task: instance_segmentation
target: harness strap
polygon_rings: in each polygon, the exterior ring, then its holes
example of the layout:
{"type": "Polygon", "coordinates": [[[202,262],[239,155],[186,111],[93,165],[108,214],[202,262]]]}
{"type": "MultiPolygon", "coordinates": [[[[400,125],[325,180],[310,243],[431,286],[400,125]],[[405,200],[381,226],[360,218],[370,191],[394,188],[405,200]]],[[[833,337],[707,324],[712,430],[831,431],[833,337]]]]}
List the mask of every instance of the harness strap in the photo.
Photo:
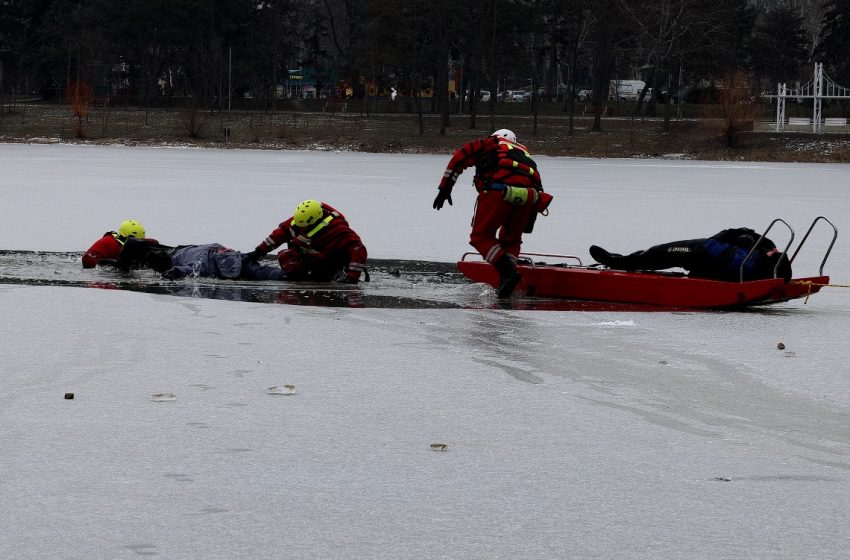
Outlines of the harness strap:
{"type": "Polygon", "coordinates": [[[501,183],[493,183],[483,187],[483,191],[492,190],[502,192],[504,201],[517,206],[522,206],[528,203],[532,204],[536,204],[539,197],[540,190],[534,187],[517,187],[501,183]],[[529,197],[529,191],[533,191],[533,196],[529,197]]]}
{"type": "Polygon", "coordinates": [[[533,189],[538,192],[543,191],[539,186],[535,185],[528,187],[513,187],[504,183],[492,182],[494,183],[487,183],[482,185],[482,190],[491,190],[502,191],[509,190],[512,188],[529,188],[533,189]]]}
{"type": "Polygon", "coordinates": [[[311,238],[328,225],[336,216],[332,213],[325,218],[321,221],[311,230],[306,235],[307,238],[311,238]]]}

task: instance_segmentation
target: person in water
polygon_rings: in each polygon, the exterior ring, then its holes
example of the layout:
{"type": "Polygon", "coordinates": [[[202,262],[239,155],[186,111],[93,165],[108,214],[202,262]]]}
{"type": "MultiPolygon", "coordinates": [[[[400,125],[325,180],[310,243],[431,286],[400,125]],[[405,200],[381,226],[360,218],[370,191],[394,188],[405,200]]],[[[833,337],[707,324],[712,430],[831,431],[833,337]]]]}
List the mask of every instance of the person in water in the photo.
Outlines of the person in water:
{"type": "Polygon", "coordinates": [[[154,269],[167,279],[177,279],[189,276],[228,279],[259,280],[286,280],[286,273],[280,268],[268,266],[259,263],[254,255],[242,253],[216,243],[172,247],[130,237],[125,242],[117,260],[117,265],[121,270],[128,271],[133,268],[146,267],[154,269]]]}

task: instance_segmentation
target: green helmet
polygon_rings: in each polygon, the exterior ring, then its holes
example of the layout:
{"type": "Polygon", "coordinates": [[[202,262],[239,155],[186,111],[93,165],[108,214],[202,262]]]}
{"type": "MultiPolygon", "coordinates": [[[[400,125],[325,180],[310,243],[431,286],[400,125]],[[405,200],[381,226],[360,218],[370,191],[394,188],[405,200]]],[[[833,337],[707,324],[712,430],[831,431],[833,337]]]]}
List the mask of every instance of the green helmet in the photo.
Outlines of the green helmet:
{"type": "Polygon", "coordinates": [[[121,223],[118,230],[119,235],[126,238],[133,237],[140,239],[145,239],[145,227],[139,222],[130,218],[121,223]]]}
{"type": "Polygon", "coordinates": [[[305,227],[317,224],[323,218],[323,209],[321,203],[315,200],[310,199],[302,202],[296,207],[292,220],[292,224],[297,227],[305,227]]]}

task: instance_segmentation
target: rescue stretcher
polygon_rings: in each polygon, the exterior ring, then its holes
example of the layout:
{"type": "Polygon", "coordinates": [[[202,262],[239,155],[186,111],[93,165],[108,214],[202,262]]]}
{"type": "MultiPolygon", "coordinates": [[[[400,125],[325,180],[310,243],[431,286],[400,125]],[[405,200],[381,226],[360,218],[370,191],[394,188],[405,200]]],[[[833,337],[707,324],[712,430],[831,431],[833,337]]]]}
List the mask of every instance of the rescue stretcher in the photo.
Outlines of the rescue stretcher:
{"type": "MultiPolygon", "coordinates": [[[[790,259],[792,264],[814,228],[821,221],[832,227],[833,236],[821,262],[817,276],[795,278],[788,282],[774,274],[774,278],[744,281],[744,265],[756,249],[751,250],[741,265],[740,281],[732,282],[688,277],[684,273],[649,271],[624,271],[611,269],[598,265],[584,265],[579,257],[539,253],[522,253],[517,267],[523,279],[516,289],[531,297],[614,303],[675,309],[731,309],[757,305],[767,305],[810,296],[829,283],[830,278],[822,272],[837,238],[837,228],[826,217],[820,216],[814,219],[790,259]],[[568,263],[535,262],[535,258],[567,260],[568,263]]],[[[478,254],[467,252],[457,263],[458,270],[472,282],[488,284],[496,288],[499,283],[498,273],[489,263],[480,259],[471,259],[478,254]]],[[[784,250],[787,255],[794,238],[794,231],[783,219],[774,219],[759,239],[763,239],[776,223],[784,224],[790,230],[790,238],[784,250]]]]}

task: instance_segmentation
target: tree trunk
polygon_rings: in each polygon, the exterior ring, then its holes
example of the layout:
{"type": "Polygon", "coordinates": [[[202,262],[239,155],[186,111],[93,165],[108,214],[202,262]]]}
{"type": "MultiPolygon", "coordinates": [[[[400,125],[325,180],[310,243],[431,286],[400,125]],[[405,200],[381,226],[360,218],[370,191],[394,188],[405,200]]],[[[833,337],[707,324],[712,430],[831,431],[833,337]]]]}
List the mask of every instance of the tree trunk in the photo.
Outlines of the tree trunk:
{"type": "Polygon", "coordinates": [[[578,42],[577,40],[573,42],[570,55],[570,75],[568,91],[569,99],[569,135],[573,135],[574,133],[575,98],[576,77],[575,79],[578,55],[578,42]]]}
{"type": "Polygon", "coordinates": [[[595,11],[597,18],[597,26],[594,53],[593,100],[594,118],[593,131],[601,131],[601,121],[604,100],[607,100],[610,78],[613,46],[614,22],[616,9],[615,0],[606,0],[598,4],[595,11]]]}
{"type": "Polygon", "coordinates": [[[424,124],[422,107],[421,94],[421,89],[417,89],[416,100],[417,112],[419,135],[424,137],[424,124]]]}
{"type": "Polygon", "coordinates": [[[492,12],[491,27],[490,64],[489,68],[491,81],[490,92],[490,131],[496,130],[495,121],[495,111],[498,92],[498,83],[495,62],[496,40],[496,26],[497,0],[491,0],[491,8],[492,12]]]}
{"type": "Polygon", "coordinates": [[[448,56],[448,36],[445,32],[440,39],[440,42],[437,51],[437,62],[436,66],[437,82],[437,102],[440,119],[440,135],[445,136],[447,127],[450,126],[449,111],[448,72],[447,66],[448,56]]]}

